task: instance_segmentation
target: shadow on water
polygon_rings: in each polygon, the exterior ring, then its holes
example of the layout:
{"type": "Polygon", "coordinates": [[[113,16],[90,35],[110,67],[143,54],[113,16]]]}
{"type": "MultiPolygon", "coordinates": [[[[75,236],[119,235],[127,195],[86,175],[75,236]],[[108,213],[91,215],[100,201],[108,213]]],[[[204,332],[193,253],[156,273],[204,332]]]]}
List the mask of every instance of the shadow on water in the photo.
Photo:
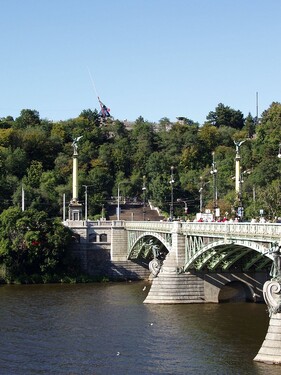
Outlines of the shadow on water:
{"type": "Polygon", "coordinates": [[[0,361],[0,374],[15,375],[51,374],[75,375],[174,374],[259,374],[276,375],[280,373],[280,367],[261,364],[253,361],[261,345],[267,330],[268,318],[265,304],[240,303],[185,305],[144,305],[143,301],[148,291],[143,282],[119,283],[71,285],[4,286],[0,286],[0,338],[1,342],[0,361]]]}
{"type": "Polygon", "coordinates": [[[254,302],[254,297],[253,292],[245,283],[238,281],[233,281],[223,286],[219,294],[219,301],[220,303],[231,302],[254,302]]]}

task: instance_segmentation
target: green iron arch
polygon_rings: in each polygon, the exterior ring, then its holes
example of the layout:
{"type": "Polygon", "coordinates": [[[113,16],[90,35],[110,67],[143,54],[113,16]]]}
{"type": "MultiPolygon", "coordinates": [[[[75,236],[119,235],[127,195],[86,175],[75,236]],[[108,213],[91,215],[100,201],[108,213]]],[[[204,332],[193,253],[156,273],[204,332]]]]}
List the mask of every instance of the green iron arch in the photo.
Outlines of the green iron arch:
{"type": "Polygon", "coordinates": [[[144,232],[135,239],[130,247],[127,258],[130,260],[141,258],[149,259],[155,257],[155,254],[153,254],[153,246],[158,247],[159,251],[163,251],[167,254],[171,249],[171,239],[169,235],[164,237],[161,234],[148,232],[144,232]]]}
{"type": "Polygon", "coordinates": [[[214,271],[218,269],[225,271],[229,270],[232,267],[239,264],[239,262],[243,257],[243,270],[247,271],[253,268],[256,270],[262,270],[270,264],[273,256],[268,253],[268,248],[263,245],[262,244],[250,241],[235,240],[219,240],[202,247],[192,254],[192,255],[185,264],[184,271],[187,271],[193,269],[200,270],[207,269],[210,271],[214,271]]]}

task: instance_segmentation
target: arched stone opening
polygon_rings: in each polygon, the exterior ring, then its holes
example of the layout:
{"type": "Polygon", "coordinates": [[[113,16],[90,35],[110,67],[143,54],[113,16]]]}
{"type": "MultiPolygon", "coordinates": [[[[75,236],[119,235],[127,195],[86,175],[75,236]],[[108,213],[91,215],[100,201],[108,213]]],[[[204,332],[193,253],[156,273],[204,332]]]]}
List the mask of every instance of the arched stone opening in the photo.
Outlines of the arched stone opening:
{"type": "Polygon", "coordinates": [[[222,287],[219,293],[218,298],[219,303],[238,302],[255,302],[254,297],[254,293],[250,286],[242,282],[238,281],[233,281],[228,283],[222,287]]]}
{"type": "Polygon", "coordinates": [[[89,242],[97,242],[97,237],[96,233],[90,233],[89,236],[89,242]]]}
{"type": "Polygon", "coordinates": [[[100,242],[107,242],[107,234],[103,233],[104,234],[100,234],[100,242]]]}

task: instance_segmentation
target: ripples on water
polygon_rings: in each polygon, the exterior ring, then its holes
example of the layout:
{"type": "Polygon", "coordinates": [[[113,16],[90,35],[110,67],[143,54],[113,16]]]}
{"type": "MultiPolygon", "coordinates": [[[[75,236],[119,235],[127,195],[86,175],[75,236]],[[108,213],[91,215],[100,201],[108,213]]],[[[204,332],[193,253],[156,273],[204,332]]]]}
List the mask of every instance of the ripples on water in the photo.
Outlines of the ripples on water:
{"type": "Polygon", "coordinates": [[[233,375],[256,374],[276,375],[281,373],[281,366],[260,364],[252,361],[261,345],[267,331],[268,321],[266,306],[246,303],[228,304],[172,305],[147,305],[143,304],[148,288],[143,292],[144,283],[126,283],[70,285],[0,286],[0,375],[104,375],[211,374],[233,375]]]}

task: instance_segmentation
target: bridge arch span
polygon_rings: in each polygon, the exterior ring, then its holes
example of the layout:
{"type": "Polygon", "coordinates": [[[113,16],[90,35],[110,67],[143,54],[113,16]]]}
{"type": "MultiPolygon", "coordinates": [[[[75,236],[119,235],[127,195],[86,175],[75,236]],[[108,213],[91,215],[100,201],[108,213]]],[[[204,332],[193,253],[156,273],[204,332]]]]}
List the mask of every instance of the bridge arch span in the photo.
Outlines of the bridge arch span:
{"type": "Polygon", "coordinates": [[[135,235],[131,236],[129,231],[129,242],[128,240],[129,245],[128,254],[127,258],[130,260],[140,258],[140,257],[144,258],[148,258],[153,253],[152,247],[155,246],[160,249],[164,249],[166,254],[171,251],[171,245],[170,236],[166,234],[154,232],[142,232],[135,235]]]}
{"type": "Polygon", "coordinates": [[[202,241],[200,248],[188,253],[186,257],[187,260],[183,269],[186,271],[193,269],[200,271],[207,268],[210,271],[214,271],[219,268],[225,271],[229,270],[229,268],[233,266],[243,257],[244,260],[243,265],[243,269],[247,271],[254,266],[257,271],[265,268],[272,260],[272,255],[268,254],[268,244],[264,245],[264,244],[252,241],[225,239],[219,239],[221,240],[216,240],[204,246],[202,241]]]}

